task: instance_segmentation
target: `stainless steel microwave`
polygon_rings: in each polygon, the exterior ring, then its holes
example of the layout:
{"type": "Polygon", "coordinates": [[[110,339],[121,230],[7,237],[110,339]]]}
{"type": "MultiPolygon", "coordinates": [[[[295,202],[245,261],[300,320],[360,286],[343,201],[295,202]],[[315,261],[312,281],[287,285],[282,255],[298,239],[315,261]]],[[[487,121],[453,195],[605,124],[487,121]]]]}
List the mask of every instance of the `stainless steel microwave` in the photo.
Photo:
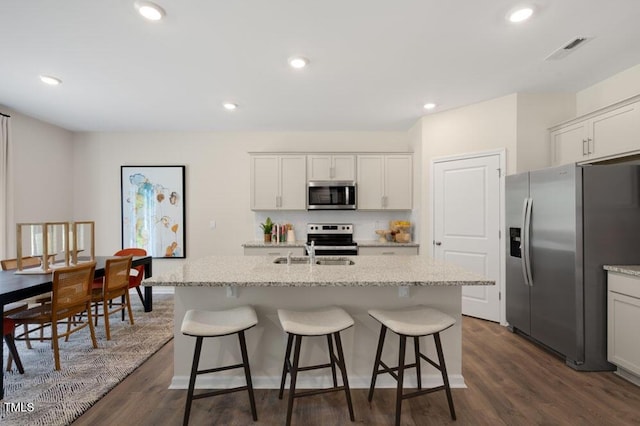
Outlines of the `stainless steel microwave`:
{"type": "Polygon", "coordinates": [[[307,210],[356,210],[356,183],[353,181],[309,181],[307,193],[307,210]]]}

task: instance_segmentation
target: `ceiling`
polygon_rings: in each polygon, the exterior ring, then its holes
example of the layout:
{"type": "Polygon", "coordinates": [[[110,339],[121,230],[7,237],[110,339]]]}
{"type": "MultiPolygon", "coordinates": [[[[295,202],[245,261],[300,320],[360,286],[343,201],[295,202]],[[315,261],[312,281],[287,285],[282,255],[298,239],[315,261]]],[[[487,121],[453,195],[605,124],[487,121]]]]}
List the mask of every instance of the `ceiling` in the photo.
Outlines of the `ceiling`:
{"type": "Polygon", "coordinates": [[[150,23],[139,16],[131,0],[0,0],[0,105],[73,131],[406,131],[422,116],[517,92],[576,92],[640,62],[640,0],[532,0],[537,12],[530,21],[516,25],[503,18],[518,2],[503,0],[156,0],[166,11],[165,20],[150,23]],[[579,35],[594,38],[563,59],[546,61],[546,57],[579,35]],[[309,67],[299,71],[288,67],[287,58],[298,54],[310,59],[309,67]],[[40,73],[62,78],[64,84],[50,88],[39,81],[40,73]],[[221,103],[229,101],[240,105],[235,111],[226,111],[221,103]],[[439,105],[430,113],[422,106],[429,101],[439,105]]]}

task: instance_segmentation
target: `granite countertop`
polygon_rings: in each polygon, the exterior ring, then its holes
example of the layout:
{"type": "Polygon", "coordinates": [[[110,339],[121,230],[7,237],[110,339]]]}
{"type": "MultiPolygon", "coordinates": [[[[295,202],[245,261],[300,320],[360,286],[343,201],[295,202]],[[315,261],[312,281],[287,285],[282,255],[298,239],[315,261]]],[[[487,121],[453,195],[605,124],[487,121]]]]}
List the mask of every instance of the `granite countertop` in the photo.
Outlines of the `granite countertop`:
{"type": "Polygon", "coordinates": [[[604,265],[604,269],[608,271],[615,272],[628,275],[640,277],[640,265],[604,265]]]}
{"type": "Polygon", "coordinates": [[[419,244],[414,242],[405,243],[389,242],[380,242],[377,240],[359,240],[357,242],[358,246],[363,247],[419,247],[419,244]]]}
{"type": "MultiPolygon", "coordinates": [[[[307,241],[301,241],[277,243],[258,241],[250,241],[242,244],[242,247],[253,247],[257,248],[270,247],[304,247],[307,241]]],[[[356,240],[357,246],[366,247],[419,247],[419,244],[413,242],[407,243],[385,242],[380,242],[377,240],[356,240]]]]}
{"type": "MultiPolygon", "coordinates": [[[[341,256],[355,261],[354,265],[347,266],[343,265],[274,264],[275,256],[212,256],[189,261],[181,267],[171,272],[159,275],[143,281],[143,285],[160,286],[207,286],[274,287],[303,287],[326,286],[330,287],[353,286],[449,286],[474,285],[495,285],[495,282],[453,265],[441,262],[425,256],[341,256]]],[[[336,258],[331,256],[317,256],[318,259],[336,258]]],[[[300,256],[292,259],[307,259],[300,256]]]]}
{"type": "Polygon", "coordinates": [[[258,248],[267,247],[305,247],[306,241],[285,242],[279,243],[272,242],[256,241],[251,241],[243,244],[242,243],[242,247],[254,247],[258,248]]]}

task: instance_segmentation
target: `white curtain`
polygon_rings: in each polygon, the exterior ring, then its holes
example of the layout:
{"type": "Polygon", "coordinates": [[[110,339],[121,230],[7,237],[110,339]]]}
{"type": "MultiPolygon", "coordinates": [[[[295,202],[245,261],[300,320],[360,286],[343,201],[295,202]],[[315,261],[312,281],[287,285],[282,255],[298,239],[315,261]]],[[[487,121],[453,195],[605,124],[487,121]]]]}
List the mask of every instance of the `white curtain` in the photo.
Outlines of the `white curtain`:
{"type": "Polygon", "coordinates": [[[9,244],[8,240],[9,236],[8,231],[8,227],[13,218],[12,205],[12,195],[10,173],[10,117],[0,113],[0,243],[0,258],[3,259],[12,256],[7,256],[9,244]]]}

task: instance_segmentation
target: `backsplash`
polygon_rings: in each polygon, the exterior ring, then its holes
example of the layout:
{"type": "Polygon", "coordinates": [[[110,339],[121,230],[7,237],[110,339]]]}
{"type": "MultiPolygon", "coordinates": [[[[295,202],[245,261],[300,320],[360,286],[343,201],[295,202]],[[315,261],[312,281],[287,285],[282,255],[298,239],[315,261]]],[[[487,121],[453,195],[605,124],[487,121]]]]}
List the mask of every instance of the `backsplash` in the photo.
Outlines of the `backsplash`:
{"type": "MultiPolygon", "coordinates": [[[[261,241],[263,236],[260,224],[265,222],[266,218],[270,217],[273,222],[280,224],[288,223],[293,224],[297,241],[306,241],[306,225],[309,223],[350,223],[354,225],[354,238],[356,241],[361,240],[374,240],[378,238],[374,231],[378,229],[388,229],[390,220],[411,220],[411,211],[377,211],[373,212],[355,211],[272,211],[270,212],[255,212],[255,216],[254,224],[255,232],[254,236],[256,241],[261,241]]],[[[414,229],[411,230],[413,235],[414,229]]]]}

